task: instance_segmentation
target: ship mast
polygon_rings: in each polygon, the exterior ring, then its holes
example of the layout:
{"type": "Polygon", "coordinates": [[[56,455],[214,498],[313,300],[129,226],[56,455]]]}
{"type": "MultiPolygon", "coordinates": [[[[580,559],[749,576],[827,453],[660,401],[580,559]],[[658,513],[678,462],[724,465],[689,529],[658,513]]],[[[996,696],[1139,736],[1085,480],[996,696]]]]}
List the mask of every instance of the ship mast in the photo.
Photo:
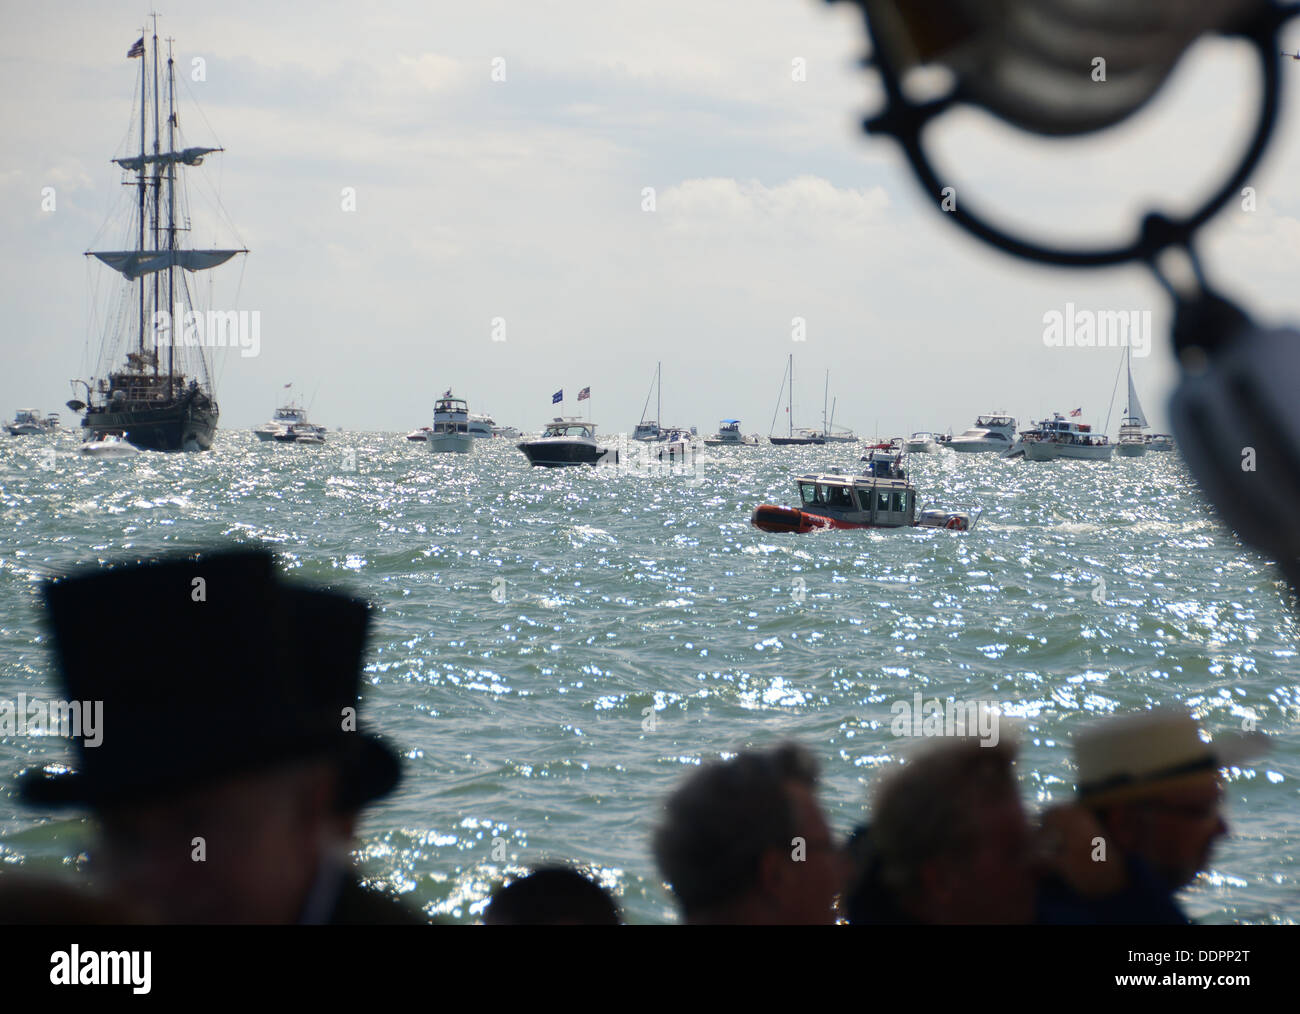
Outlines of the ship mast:
{"type": "MultiPolygon", "coordinates": [[[[173,262],[176,246],[175,207],[175,183],[177,168],[174,158],[168,164],[168,250],[172,252],[173,262]]],[[[174,95],[174,65],[172,51],[173,40],[169,37],[167,67],[169,106],[169,152],[176,152],[175,137],[176,117],[174,95]]],[[[171,319],[171,340],[168,344],[168,399],[173,398],[174,374],[174,358],[178,321],[171,319]]],[[[175,265],[170,260],[167,267],[168,311],[174,313],[177,308],[174,291],[175,265]]]]}
{"type": "Polygon", "coordinates": [[[662,364],[661,361],[657,364],[657,380],[656,384],[657,392],[657,410],[656,425],[657,431],[656,436],[659,437],[663,435],[662,414],[662,405],[661,372],[662,364]]]}
{"type": "Polygon", "coordinates": [[[792,439],[793,433],[792,419],[793,421],[792,410],[793,374],[793,357],[790,353],[788,363],[789,380],[788,403],[787,411],[788,417],[788,434],[792,439]]]}
{"type": "MultiPolygon", "coordinates": [[[[160,134],[158,84],[158,41],[155,12],[153,16],[153,59],[154,153],[155,158],[153,216],[153,250],[160,251],[160,204],[162,180],[160,154],[160,134]]],[[[160,287],[157,272],[154,272],[153,299],[153,321],[158,321],[160,287]]],[[[158,375],[157,350],[157,337],[156,332],[153,337],[153,364],[154,376],[158,375]]]]}
{"type": "MultiPolygon", "coordinates": [[[[146,122],[146,105],[147,101],[146,78],[146,68],[147,60],[141,52],[140,156],[141,163],[138,180],[139,196],[138,251],[142,254],[145,248],[145,232],[147,176],[145,165],[147,131],[146,122]]],[[[143,274],[139,280],[139,307],[138,352],[144,353],[145,313],[145,280],[143,274]]],[[[142,39],[147,33],[147,28],[142,27],[142,39]]]]}

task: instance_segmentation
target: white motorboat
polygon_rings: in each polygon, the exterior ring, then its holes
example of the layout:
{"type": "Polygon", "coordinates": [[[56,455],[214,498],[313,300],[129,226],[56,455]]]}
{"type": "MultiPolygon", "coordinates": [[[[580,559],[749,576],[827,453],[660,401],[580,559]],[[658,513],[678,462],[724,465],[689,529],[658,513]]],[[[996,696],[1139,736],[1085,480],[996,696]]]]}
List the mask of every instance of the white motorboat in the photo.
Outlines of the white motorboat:
{"type": "Polygon", "coordinates": [[[1146,436],[1148,450],[1156,452],[1172,452],[1175,448],[1173,437],[1169,434],[1150,434],[1146,436]]]}
{"type": "Polygon", "coordinates": [[[1121,456],[1135,457],[1145,455],[1149,448],[1148,442],[1144,431],[1149,425],[1144,415],[1133,381],[1131,365],[1131,346],[1126,347],[1128,374],[1128,403],[1121,424],[1117,448],[1121,456]]]}
{"type": "Polygon", "coordinates": [[[946,445],[954,451],[964,453],[1004,452],[1012,447],[1015,441],[1016,420],[1005,413],[996,412],[978,417],[973,427],[947,441],[946,445]]]}
{"type": "Polygon", "coordinates": [[[531,465],[551,467],[602,463],[619,464],[619,453],[617,449],[605,449],[596,443],[596,424],[581,419],[556,417],[552,423],[548,424],[540,437],[523,441],[517,445],[519,450],[525,454],[531,465]]]}
{"type": "Polygon", "coordinates": [[[429,435],[432,431],[432,427],[421,427],[406,434],[406,440],[414,442],[423,442],[427,441],[429,435]]]}
{"type": "Polygon", "coordinates": [[[125,458],[137,455],[140,451],[128,442],[125,437],[120,434],[102,432],[82,443],[78,450],[81,454],[98,458],[125,458]]]}
{"type": "Polygon", "coordinates": [[[455,398],[450,389],[435,402],[433,427],[427,438],[428,450],[432,453],[469,453],[472,449],[475,438],[469,431],[469,413],[465,399],[455,398]]]}
{"type": "Polygon", "coordinates": [[[275,434],[273,438],[276,442],[309,445],[323,445],[326,441],[326,428],[308,423],[295,423],[287,426],[282,432],[275,434]]]}
{"type": "Polygon", "coordinates": [[[308,420],[305,408],[294,402],[292,394],[292,385],[285,385],[290,391],[289,401],[285,404],[275,409],[272,419],[253,431],[260,441],[298,442],[294,438],[284,439],[285,435],[292,427],[295,431],[300,427],[316,429],[308,420]]]}
{"type": "Polygon", "coordinates": [[[907,453],[933,453],[939,451],[939,445],[933,433],[926,431],[919,431],[914,433],[905,442],[904,446],[907,453]]]}
{"type": "Polygon", "coordinates": [[[496,425],[495,421],[490,415],[484,414],[470,414],[468,422],[468,431],[473,438],[492,438],[496,425]]]}
{"type": "Polygon", "coordinates": [[[4,426],[9,434],[15,436],[38,435],[57,432],[59,428],[59,422],[57,414],[52,414],[47,417],[43,417],[38,409],[18,409],[14,420],[4,426]]]}
{"type": "Polygon", "coordinates": [[[492,430],[492,436],[510,439],[516,439],[522,436],[521,431],[512,426],[493,425],[492,430]]]}
{"type": "Polygon", "coordinates": [[[704,445],[709,446],[756,446],[760,443],[757,437],[747,437],[741,433],[740,420],[732,419],[725,419],[720,421],[718,432],[713,436],[704,439],[704,445]]]}
{"type": "Polygon", "coordinates": [[[1046,461],[1059,459],[1094,460],[1110,460],[1115,447],[1106,435],[1093,434],[1090,425],[1075,422],[1056,412],[1051,420],[1043,420],[1037,431],[1027,434],[1023,438],[1025,460],[1046,461]]]}

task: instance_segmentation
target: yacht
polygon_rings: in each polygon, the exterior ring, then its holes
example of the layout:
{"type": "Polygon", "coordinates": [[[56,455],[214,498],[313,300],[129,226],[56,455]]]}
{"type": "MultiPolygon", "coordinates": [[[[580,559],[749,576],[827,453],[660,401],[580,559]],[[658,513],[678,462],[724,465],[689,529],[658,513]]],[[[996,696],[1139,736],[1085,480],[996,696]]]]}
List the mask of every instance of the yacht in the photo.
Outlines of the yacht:
{"type": "Polygon", "coordinates": [[[520,430],[512,426],[493,425],[491,433],[493,437],[499,437],[511,439],[519,438],[522,434],[520,430]]]}
{"type": "Polygon", "coordinates": [[[413,442],[423,442],[427,441],[429,435],[432,431],[432,427],[425,426],[411,431],[406,436],[407,440],[413,442]]]}
{"type": "Polygon", "coordinates": [[[973,427],[945,442],[953,451],[965,453],[1000,452],[1007,450],[1013,446],[1015,439],[1016,420],[1005,413],[996,412],[978,417],[973,427]]]}
{"type": "Polygon", "coordinates": [[[454,398],[450,389],[435,403],[433,427],[427,438],[428,450],[432,453],[469,453],[472,449],[475,437],[469,431],[469,415],[467,403],[464,399],[454,398]]]}
{"type": "Polygon", "coordinates": [[[796,478],[800,504],[798,508],[764,504],[755,509],[750,522],[763,531],[804,533],[825,529],[928,527],[967,531],[973,528],[980,515],[980,511],[934,509],[918,510],[916,487],[907,479],[897,452],[874,450],[868,456],[866,468],[861,475],[849,475],[839,470],[801,475],[796,478]]]}
{"type": "Polygon", "coordinates": [[[824,445],[826,441],[824,432],[805,428],[796,430],[793,426],[792,399],[793,389],[793,358],[791,353],[788,362],[787,371],[783,374],[782,389],[780,393],[786,393],[786,379],[789,378],[789,393],[787,397],[787,416],[788,432],[786,437],[779,437],[769,433],[769,442],[774,445],[824,445]]]}
{"type": "Polygon", "coordinates": [[[1148,450],[1158,452],[1172,452],[1174,449],[1174,443],[1173,436],[1169,434],[1148,434],[1146,438],[1148,450]]]}
{"type": "Polygon", "coordinates": [[[1143,413],[1133,381],[1131,365],[1131,346],[1126,347],[1128,371],[1128,403],[1121,424],[1117,446],[1119,455],[1133,457],[1145,455],[1150,448],[1144,431],[1149,425],[1143,413]]]}
{"type": "Polygon", "coordinates": [[[468,422],[468,431],[473,438],[490,438],[494,435],[495,421],[489,414],[470,414],[468,422]]]}
{"type": "Polygon", "coordinates": [[[286,432],[299,427],[315,429],[308,421],[305,408],[293,401],[292,385],[285,385],[290,391],[288,403],[275,409],[273,417],[266,423],[254,430],[255,435],[262,441],[278,440],[282,442],[295,442],[291,439],[287,440],[282,439],[286,432]]]}
{"type": "Polygon", "coordinates": [[[18,409],[14,420],[5,426],[6,430],[13,436],[34,435],[57,432],[58,428],[58,415],[53,415],[43,418],[40,411],[35,409],[18,409]]]}
{"type": "Polygon", "coordinates": [[[566,418],[556,417],[545,429],[540,437],[523,441],[516,446],[527,457],[531,465],[552,467],[588,464],[593,465],[602,462],[617,464],[619,460],[619,450],[602,448],[596,442],[596,427],[594,423],[576,418],[566,418]]]}
{"type": "Polygon", "coordinates": [[[905,442],[905,449],[907,453],[935,453],[941,448],[933,433],[926,431],[919,431],[914,433],[905,442]]]}
{"type": "Polygon", "coordinates": [[[1024,436],[1023,441],[1025,459],[1035,461],[1046,461],[1059,459],[1098,460],[1110,460],[1116,445],[1111,444],[1107,436],[1092,433],[1091,425],[1073,422],[1056,412],[1051,420],[1044,420],[1036,432],[1024,436]]]}
{"type": "Polygon", "coordinates": [[[756,446],[759,442],[756,437],[747,437],[741,433],[740,420],[732,419],[725,419],[720,421],[718,432],[713,436],[704,439],[705,446],[756,446]]]}

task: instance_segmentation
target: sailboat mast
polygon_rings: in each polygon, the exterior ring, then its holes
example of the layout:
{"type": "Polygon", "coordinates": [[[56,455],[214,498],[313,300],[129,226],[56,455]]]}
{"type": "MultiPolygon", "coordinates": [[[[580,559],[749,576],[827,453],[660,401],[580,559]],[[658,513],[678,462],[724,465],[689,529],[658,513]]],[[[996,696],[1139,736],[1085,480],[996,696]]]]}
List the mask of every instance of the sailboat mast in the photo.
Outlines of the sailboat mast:
{"type": "MultiPolygon", "coordinates": [[[[158,38],[156,32],[156,14],[153,14],[153,64],[154,156],[160,156],[160,134],[159,111],[158,38]]],[[[160,205],[162,181],[161,170],[161,161],[155,161],[154,178],[153,223],[153,250],[161,250],[161,239],[160,232],[161,224],[160,205]]],[[[153,318],[156,322],[159,308],[160,284],[158,273],[153,272],[153,318]]],[[[153,340],[153,368],[155,377],[158,373],[156,333],[153,340]]],[[[173,334],[175,324],[173,320],[171,329],[173,334]]]]}
{"type": "Polygon", "coordinates": [[[661,436],[663,432],[662,419],[662,394],[661,383],[662,379],[661,372],[662,364],[660,360],[657,365],[657,412],[656,423],[657,431],[656,436],[661,436]]]}
{"type": "Polygon", "coordinates": [[[793,366],[793,359],[792,354],[789,354],[788,368],[790,385],[788,395],[788,405],[787,409],[788,421],[788,436],[792,438],[793,434],[792,418],[793,366]]]}
{"type": "MultiPolygon", "coordinates": [[[[147,89],[146,65],[148,61],[141,52],[141,79],[140,130],[140,162],[138,182],[139,190],[139,216],[137,252],[143,253],[145,246],[145,236],[147,173],[145,164],[147,132],[146,121],[147,89]]],[[[141,275],[139,282],[139,306],[138,349],[139,353],[144,353],[145,313],[145,276],[141,275]]],[[[142,28],[142,39],[147,33],[147,28],[142,28]]]]}
{"type": "Polygon", "coordinates": [[[823,416],[823,437],[830,437],[827,415],[827,404],[829,384],[829,370],[827,370],[824,391],[823,416]]]}
{"type": "MultiPolygon", "coordinates": [[[[177,169],[173,158],[168,164],[168,248],[170,252],[176,250],[175,205],[175,180],[177,169]]],[[[168,152],[175,152],[175,132],[176,120],[174,94],[174,67],[172,51],[172,41],[169,37],[167,67],[169,106],[169,137],[168,152]]],[[[168,345],[168,398],[173,397],[175,336],[178,322],[173,318],[171,332],[173,339],[168,345]]],[[[174,265],[169,263],[167,270],[168,300],[169,311],[173,312],[177,309],[174,291],[174,265]]]]}

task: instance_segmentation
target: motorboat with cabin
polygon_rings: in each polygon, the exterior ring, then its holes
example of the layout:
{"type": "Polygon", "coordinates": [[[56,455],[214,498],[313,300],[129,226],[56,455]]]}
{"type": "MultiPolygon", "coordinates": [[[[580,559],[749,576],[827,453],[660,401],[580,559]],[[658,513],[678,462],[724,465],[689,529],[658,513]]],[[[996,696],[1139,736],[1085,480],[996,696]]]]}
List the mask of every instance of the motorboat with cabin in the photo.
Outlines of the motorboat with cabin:
{"type": "Polygon", "coordinates": [[[406,440],[413,442],[423,442],[427,441],[429,435],[432,431],[432,427],[426,426],[410,431],[406,436],[406,440]]]}
{"type": "Polygon", "coordinates": [[[951,450],[962,453],[1002,452],[1012,447],[1015,441],[1016,419],[1005,413],[996,412],[978,416],[973,427],[959,435],[951,437],[946,444],[951,450]]]}
{"type": "Polygon", "coordinates": [[[865,471],[859,475],[850,475],[837,469],[822,473],[808,473],[795,477],[800,500],[798,507],[762,504],[752,513],[751,524],[765,531],[805,533],[825,529],[925,527],[967,531],[974,527],[982,512],[975,510],[918,509],[918,491],[906,477],[900,452],[874,449],[868,454],[865,471]]]}
{"type": "Polygon", "coordinates": [[[615,464],[619,463],[619,451],[614,448],[602,448],[596,441],[596,427],[594,423],[576,418],[556,417],[544,430],[540,437],[522,441],[517,445],[532,465],[550,467],[605,463],[615,464]]]}
{"type": "Polygon", "coordinates": [[[57,414],[43,416],[38,409],[18,409],[13,421],[7,424],[5,428],[10,435],[17,436],[38,435],[57,432],[59,428],[59,418],[57,414]]]}
{"type": "Polygon", "coordinates": [[[277,440],[282,443],[296,442],[296,434],[299,429],[320,429],[308,421],[306,409],[300,404],[294,402],[291,385],[284,385],[291,391],[287,403],[275,409],[273,416],[269,421],[253,431],[262,442],[277,440]],[[285,440],[287,432],[293,428],[295,435],[285,440]]]}
{"type": "Polygon", "coordinates": [[[917,453],[935,453],[941,448],[933,433],[926,431],[919,431],[914,433],[904,442],[905,449],[908,454],[917,453]]]}
{"type": "Polygon", "coordinates": [[[325,427],[303,422],[288,425],[283,431],[274,435],[272,439],[279,443],[293,444],[309,446],[322,445],[326,442],[326,431],[325,427]]]}
{"type": "Polygon", "coordinates": [[[705,446],[756,446],[760,443],[756,437],[747,437],[741,433],[740,420],[732,419],[724,419],[720,421],[718,432],[713,436],[704,439],[705,446]]]}
{"type": "Polygon", "coordinates": [[[1115,447],[1104,434],[1093,434],[1091,425],[1076,422],[1056,412],[1052,419],[1043,420],[1036,433],[1027,434],[1023,438],[1025,460],[1044,461],[1060,459],[1091,460],[1110,460],[1115,447]]]}
{"type": "Polygon", "coordinates": [[[432,453],[469,453],[472,449],[475,438],[469,431],[470,418],[466,401],[453,396],[449,390],[435,402],[433,427],[427,437],[427,448],[432,453]]]}
{"type": "Polygon", "coordinates": [[[1173,436],[1169,434],[1148,434],[1146,437],[1148,450],[1156,452],[1172,452],[1175,448],[1173,436]]]}

